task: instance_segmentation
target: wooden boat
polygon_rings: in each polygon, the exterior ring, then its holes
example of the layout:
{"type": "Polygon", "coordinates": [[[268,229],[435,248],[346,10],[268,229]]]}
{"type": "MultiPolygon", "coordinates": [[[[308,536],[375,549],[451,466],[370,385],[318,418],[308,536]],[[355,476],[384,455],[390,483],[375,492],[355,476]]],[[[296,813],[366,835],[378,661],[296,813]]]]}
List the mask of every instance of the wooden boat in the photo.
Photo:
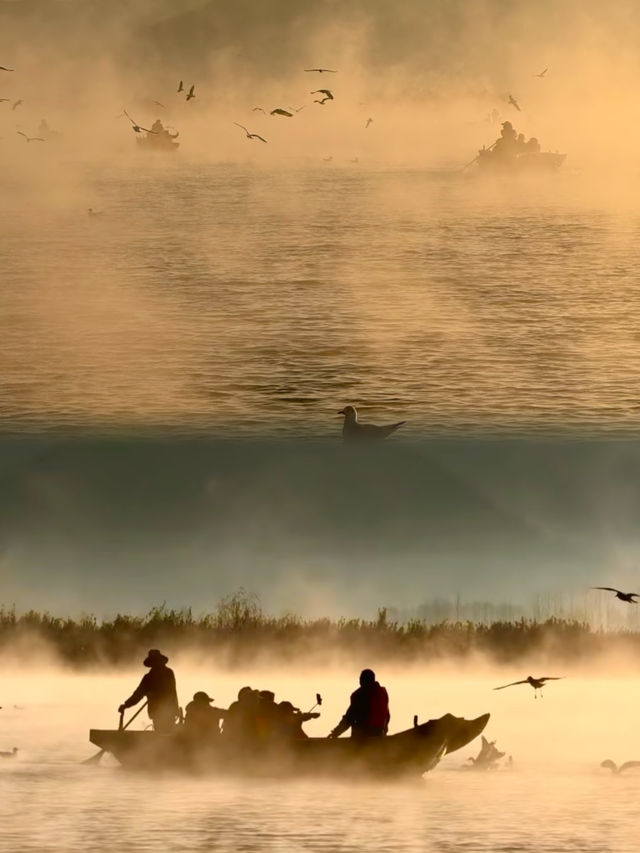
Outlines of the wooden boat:
{"type": "Polygon", "coordinates": [[[144,137],[138,137],[136,140],[138,146],[143,150],[157,152],[175,152],[179,147],[180,143],[174,141],[170,138],[162,134],[148,134],[144,137]]]}
{"type": "Polygon", "coordinates": [[[502,157],[487,149],[482,149],[479,154],[477,160],[479,169],[483,172],[500,173],[531,173],[550,172],[559,169],[566,159],[566,154],[550,152],[524,152],[508,158],[502,157]]]}
{"type": "Polygon", "coordinates": [[[259,776],[336,774],[381,776],[420,775],[434,767],[445,754],[460,749],[481,734],[489,719],[489,713],[469,721],[449,714],[433,720],[387,737],[362,740],[350,738],[303,738],[293,741],[245,746],[219,735],[207,740],[197,739],[182,727],[166,735],[151,731],[111,730],[90,730],[89,739],[94,745],[110,753],[126,768],[157,771],[176,770],[222,774],[237,773],[259,776]]]}

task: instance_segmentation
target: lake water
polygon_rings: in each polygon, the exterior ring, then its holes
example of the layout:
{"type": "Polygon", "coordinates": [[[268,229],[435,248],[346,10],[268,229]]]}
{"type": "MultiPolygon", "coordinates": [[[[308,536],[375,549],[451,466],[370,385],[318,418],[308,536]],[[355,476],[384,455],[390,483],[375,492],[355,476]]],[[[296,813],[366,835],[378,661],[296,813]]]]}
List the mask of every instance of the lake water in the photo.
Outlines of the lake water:
{"type": "MultiPolygon", "coordinates": [[[[2,746],[19,745],[18,758],[0,761],[0,840],[5,850],[55,852],[132,850],[157,851],[387,851],[555,853],[637,850],[638,819],[636,805],[640,782],[637,769],[617,777],[598,766],[605,757],[621,761],[640,757],[634,748],[638,697],[637,681],[624,676],[590,679],[579,676],[549,686],[543,699],[535,700],[527,686],[493,694],[491,687],[504,682],[506,673],[438,673],[416,670],[412,674],[387,672],[392,701],[392,730],[410,726],[411,713],[423,707],[437,716],[446,708],[469,717],[481,709],[493,712],[486,734],[515,759],[513,769],[481,774],[460,769],[468,756],[478,754],[475,743],[448,757],[425,778],[401,783],[352,783],[308,778],[302,781],[199,778],[134,774],[121,770],[108,756],[96,767],[78,763],[96,750],[86,740],[89,725],[110,727],[116,720],[115,705],[136,682],[137,672],[104,678],[76,677],[54,672],[7,678],[3,686],[2,746]],[[615,713],[615,726],[606,726],[607,714],[615,713]]],[[[222,706],[232,699],[240,679],[268,685],[302,703],[311,690],[326,688],[322,719],[307,726],[311,734],[324,735],[341,713],[354,677],[334,672],[280,676],[257,672],[235,676],[192,671],[180,682],[183,697],[196,687],[215,683],[214,695],[222,706]]]]}

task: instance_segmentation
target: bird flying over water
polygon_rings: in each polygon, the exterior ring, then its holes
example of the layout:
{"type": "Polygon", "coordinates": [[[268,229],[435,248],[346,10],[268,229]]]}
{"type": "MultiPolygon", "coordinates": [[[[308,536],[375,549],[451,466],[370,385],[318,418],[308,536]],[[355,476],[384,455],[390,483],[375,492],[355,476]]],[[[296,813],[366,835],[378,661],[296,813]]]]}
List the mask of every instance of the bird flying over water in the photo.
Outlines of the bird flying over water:
{"type": "Polygon", "coordinates": [[[184,91],[183,80],[180,80],[179,82],[179,86],[177,90],[177,93],[180,93],[184,91]]]}
{"type": "Polygon", "coordinates": [[[537,698],[537,692],[541,691],[546,682],[550,680],[560,680],[564,677],[543,677],[535,678],[529,675],[526,679],[514,682],[494,688],[494,690],[501,690],[505,688],[522,684],[528,684],[534,688],[534,698],[537,698]]]}
{"type": "Polygon", "coordinates": [[[136,133],[141,133],[139,132],[144,131],[147,133],[155,133],[157,132],[143,127],[137,124],[131,117],[125,109],[123,114],[128,118],[131,123],[133,127],[133,131],[136,133]]]}
{"type": "Polygon", "coordinates": [[[615,597],[624,602],[629,603],[639,603],[633,599],[640,597],[640,595],[636,593],[626,593],[621,591],[614,588],[606,587],[593,587],[592,589],[602,590],[606,591],[610,591],[615,593],[615,597]]]}
{"type": "Polygon", "coordinates": [[[28,143],[32,141],[40,141],[45,142],[44,138],[38,137],[29,137],[28,135],[21,131],[16,131],[18,135],[20,135],[24,137],[27,142],[28,143]]]}
{"type": "Polygon", "coordinates": [[[272,115],[279,115],[288,117],[292,117],[293,113],[281,108],[275,108],[269,113],[272,115]]]}
{"type": "Polygon", "coordinates": [[[5,66],[0,66],[0,71],[11,72],[15,71],[14,70],[13,68],[3,67],[5,66]]]}
{"type": "Polygon", "coordinates": [[[259,107],[255,107],[251,110],[254,111],[259,111],[266,114],[266,112],[263,108],[259,107]]]}
{"type": "Polygon", "coordinates": [[[192,85],[186,97],[187,102],[188,101],[196,97],[195,94],[194,89],[195,91],[195,85],[192,85]]]}
{"type": "Polygon", "coordinates": [[[324,68],[312,68],[310,69],[304,69],[305,72],[332,73],[337,73],[337,71],[335,70],[324,68]]]}
{"type": "Polygon", "coordinates": [[[12,111],[15,111],[15,109],[23,104],[23,100],[21,99],[19,99],[15,101],[12,106],[12,111]]]}
{"type": "Polygon", "coordinates": [[[349,404],[337,413],[344,416],[344,421],[342,433],[344,441],[379,441],[385,439],[394,432],[406,422],[402,421],[387,425],[360,424],[358,420],[358,416],[356,408],[349,404]]]}
{"type": "Polygon", "coordinates": [[[510,94],[509,93],[508,99],[508,103],[515,107],[517,111],[521,111],[521,109],[518,103],[514,97],[510,94]]]}
{"type": "Polygon", "coordinates": [[[333,100],[334,97],[331,91],[327,89],[316,90],[311,92],[311,94],[323,94],[324,96],[322,100],[316,99],[314,103],[324,104],[328,100],[333,100]]]}
{"type": "Polygon", "coordinates": [[[152,103],[164,109],[166,109],[166,106],[160,102],[156,100],[151,100],[151,104],[152,103]]]}
{"type": "Polygon", "coordinates": [[[369,129],[368,128],[373,121],[374,120],[370,117],[366,120],[365,129],[369,129]]]}
{"type": "Polygon", "coordinates": [[[546,77],[545,76],[548,70],[548,68],[546,68],[540,73],[533,76],[540,78],[546,77]]]}
{"type": "Polygon", "coordinates": [[[635,767],[640,767],[640,761],[630,761],[624,762],[619,768],[612,760],[608,759],[601,762],[600,767],[606,768],[610,769],[615,776],[621,773],[625,770],[635,767]]]}
{"type": "Polygon", "coordinates": [[[268,141],[261,136],[255,133],[250,133],[246,127],[238,123],[234,122],[234,124],[244,130],[248,139],[258,139],[264,143],[268,141]]]}

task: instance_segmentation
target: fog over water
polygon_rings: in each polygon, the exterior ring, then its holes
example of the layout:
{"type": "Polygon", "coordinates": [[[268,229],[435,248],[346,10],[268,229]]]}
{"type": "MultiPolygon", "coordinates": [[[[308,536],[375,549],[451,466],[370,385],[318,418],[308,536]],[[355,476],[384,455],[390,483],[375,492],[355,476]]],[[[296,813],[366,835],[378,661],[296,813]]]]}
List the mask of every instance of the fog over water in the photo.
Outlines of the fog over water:
{"type": "MultiPolygon", "coordinates": [[[[433,598],[494,608],[505,602],[530,615],[569,614],[611,627],[638,628],[637,611],[588,587],[638,588],[640,358],[639,337],[640,140],[638,6],[633,2],[408,0],[271,0],[222,4],[206,0],[0,0],[0,66],[0,117],[0,604],[61,615],[139,613],[158,604],[204,611],[241,586],[258,595],[268,613],[373,618],[380,606],[410,617],[433,598]],[[493,143],[506,119],[549,151],[568,155],[558,173],[524,176],[480,175],[473,155],[493,143]],[[355,404],[365,422],[408,422],[384,445],[356,448],[341,444],[339,408],[355,404]],[[145,128],[160,118],[181,144],[174,154],[151,156],[138,144],[125,110],[145,128]],[[197,95],[189,103],[176,91],[180,80],[197,95]],[[314,104],[319,88],[330,88],[335,99],[314,104]],[[268,140],[248,140],[235,121],[268,140]],[[293,116],[268,115],[277,106],[293,116]]],[[[176,667],[181,704],[204,688],[225,708],[247,682],[307,708],[320,689],[324,715],[306,729],[322,737],[337,723],[362,666],[374,666],[391,695],[392,732],[448,712],[470,718],[491,711],[487,735],[514,758],[514,769],[482,774],[460,770],[478,743],[448,757],[426,778],[396,785],[331,781],[143,776],[122,771],[110,757],[89,768],[88,728],[116,726],[116,708],[137,682],[139,671],[70,673],[40,645],[26,670],[16,669],[25,648],[2,648],[0,750],[19,747],[17,759],[0,758],[0,843],[10,851],[397,851],[636,851],[638,773],[611,776],[599,762],[639,759],[637,660],[608,658],[558,670],[544,647],[521,666],[500,670],[477,656],[428,668],[340,658],[329,648],[321,668],[231,669],[163,647],[176,667]],[[493,693],[492,686],[544,672],[559,677],[538,701],[526,686],[493,693]]]]}

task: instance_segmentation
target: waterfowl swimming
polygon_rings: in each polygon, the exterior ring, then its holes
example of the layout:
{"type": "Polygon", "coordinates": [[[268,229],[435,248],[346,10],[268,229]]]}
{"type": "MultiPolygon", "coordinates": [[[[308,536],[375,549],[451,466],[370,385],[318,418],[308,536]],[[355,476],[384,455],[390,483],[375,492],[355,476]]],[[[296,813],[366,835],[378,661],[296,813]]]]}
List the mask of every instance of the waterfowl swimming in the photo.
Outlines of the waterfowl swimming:
{"type": "Polygon", "coordinates": [[[358,420],[358,414],[356,408],[349,404],[337,413],[345,416],[342,433],[344,441],[376,441],[383,440],[393,433],[406,422],[402,421],[387,425],[360,424],[358,420]]]}

